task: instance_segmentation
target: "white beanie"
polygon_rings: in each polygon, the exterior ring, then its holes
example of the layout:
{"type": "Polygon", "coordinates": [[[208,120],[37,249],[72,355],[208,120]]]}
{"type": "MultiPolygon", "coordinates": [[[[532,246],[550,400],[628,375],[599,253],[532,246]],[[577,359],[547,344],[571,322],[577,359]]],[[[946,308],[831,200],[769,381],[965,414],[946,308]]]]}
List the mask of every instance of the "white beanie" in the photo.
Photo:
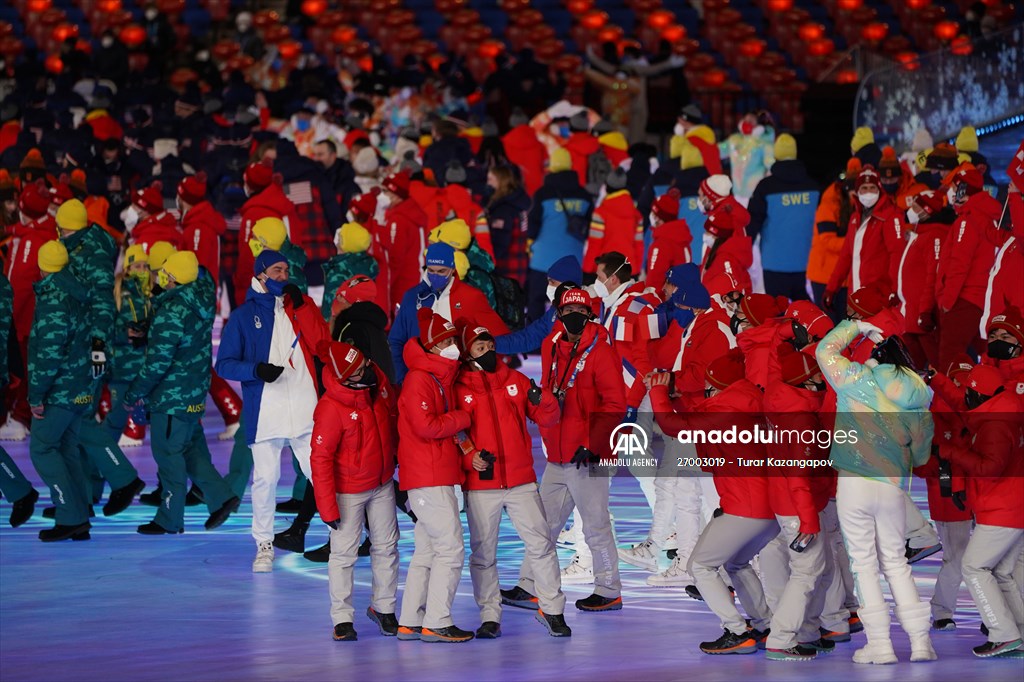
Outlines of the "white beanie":
{"type": "Polygon", "coordinates": [[[395,144],[394,153],[394,159],[393,163],[395,166],[399,166],[405,158],[406,152],[411,150],[414,151],[414,156],[419,156],[419,146],[417,142],[401,137],[399,137],[395,144]]]}
{"type": "Polygon", "coordinates": [[[353,162],[353,170],[360,175],[372,175],[378,170],[379,164],[379,160],[376,151],[371,147],[366,147],[358,152],[353,162]]]}
{"type": "Polygon", "coordinates": [[[914,134],[911,145],[911,150],[916,153],[918,153],[930,149],[934,146],[933,139],[928,130],[922,127],[917,129],[914,134]]]}
{"type": "Polygon", "coordinates": [[[708,198],[715,199],[723,199],[731,194],[732,187],[732,183],[729,177],[723,174],[718,174],[708,177],[701,186],[705,189],[705,193],[712,193],[717,196],[708,198]]]}

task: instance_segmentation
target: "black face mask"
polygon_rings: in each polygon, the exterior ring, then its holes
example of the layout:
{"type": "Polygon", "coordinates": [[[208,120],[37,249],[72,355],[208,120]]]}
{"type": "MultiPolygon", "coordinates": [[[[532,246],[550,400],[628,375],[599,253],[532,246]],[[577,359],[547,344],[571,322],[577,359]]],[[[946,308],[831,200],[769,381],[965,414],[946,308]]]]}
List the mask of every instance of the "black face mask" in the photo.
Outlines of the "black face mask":
{"type": "Polygon", "coordinates": [[[806,328],[794,319],[791,324],[793,334],[792,345],[798,350],[799,350],[807,346],[810,342],[810,338],[806,328]]]}
{"type": "Polygon", "coordinates": [[[589,316],[585,313],[579,312],[573,312],[561,315],[560,319],[567,332],[573,335],[577,335],[581,334],[586,324],[589,320],[589,316]]]}
{"type": "Polygon", "coordinates": [[[489,350],[482,355],[473,359],[476,364],[482,369],[487,372],[492,373],[496,371],[498,361],[496,351],[492,350],[489,350]]]}
{"type": "Polygon", "coordinates": [[[740,326],[743,321],[735,315],[733,315],[730,320],[730,329],[733,335],[736,336],[740,333],[740,326]]]}
{"type": "Polygon", "coordinates": [[[818,392],[822,392],[826,390],[826,383],[824,380],[819,382],[806,382],[805,386],[808,390],[812,390],[818,392]]]}
{"type": "Polygon", "coordinates": [[[162,293],[164,290],[158,283],[154,283],[151,289],[151,295],[155,297],[162,293]]]}
{"type": "Polygon", "coordinates": [[[969,410],[974,410],[991,398],[991,396],[986,396],[971,388],[966,388],[964,397],[966,405],[969,410]]]}
{"type": "Polygon", "coordinates": [[[716,390],[713,388],[705,388],[704,393],[705,400],[711,397],[712,397],[712,393],[716,390]]]}
{"type": "Polygon", "coordinates": [[[370,367],[366,367],[363,371],[363,373],[359,380],[355,382],[348,383],[349,387],[360,390],[371,388],[377,385],[377,377],[375,372],[370,367]]]}
{"type": "Polygon", "coordinates": [[[996,340],[988,343],[988,357],[1000,360],[1009,360],[1013,358],[1014,349],[1018,348],[1020,344],[1016,344],[1003,340],[996,340]]]}

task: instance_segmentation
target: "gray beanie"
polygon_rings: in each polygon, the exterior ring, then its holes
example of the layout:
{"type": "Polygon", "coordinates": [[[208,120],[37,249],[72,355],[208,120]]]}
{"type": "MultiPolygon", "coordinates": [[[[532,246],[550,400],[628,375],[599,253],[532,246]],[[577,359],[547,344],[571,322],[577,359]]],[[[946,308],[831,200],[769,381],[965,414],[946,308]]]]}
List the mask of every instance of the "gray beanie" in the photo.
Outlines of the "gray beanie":
{"type": "Polygon", "coordinates": [[[529,119],[523,110],[517,107],[512,112],[509,119],[509,125],[513,128],[522,125],[526,125],[529,123],[529,119]]]}
{"type": "Polygon", "coordinates": [[[609,191],[618,191],[626,188],[627,182],[627,174],[620,166],[609,173],[606,179],[606,185],[609,191]]]}
{"type": "Polygon", "coordinates": [[[467,180],[467,176],[466,171],[462,164],[456,160],[452,160],[448,165],[445,172],[445,184],[464,184],[467,180]]]}
{"type": "Polygon", "coordinates": [[[615,125],[607,119],[602,118],[593,128],[592,132],[596,137],[616,130],[615,125]]]}
{"type": "Polygon", "coordinates": [[[587,132],[589,129],[589,122],[586,110],[581,110],[571,116],[569,120],[570,126],[570,130],[574,132],[587,132]]]}

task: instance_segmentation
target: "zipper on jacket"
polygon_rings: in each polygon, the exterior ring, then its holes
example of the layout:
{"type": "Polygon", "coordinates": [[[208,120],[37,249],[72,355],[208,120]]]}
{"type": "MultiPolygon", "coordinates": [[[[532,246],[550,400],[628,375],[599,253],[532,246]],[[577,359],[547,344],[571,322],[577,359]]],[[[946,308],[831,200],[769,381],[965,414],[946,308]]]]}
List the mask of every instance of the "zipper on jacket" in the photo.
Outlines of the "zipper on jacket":
{"type": "MultiPolygon", "coordinates": [[[[498,443],[504,445],[503,436],[502,438],[500,423],[497,412],[496,405],[487,377],[483,375],[483,380],[490,407],[494,421],[497,434],[498,443]]],[[[501,480],[500,488],[507,489],[507,479],[504,461],[504,456],[500,456],[501,480]]]]}

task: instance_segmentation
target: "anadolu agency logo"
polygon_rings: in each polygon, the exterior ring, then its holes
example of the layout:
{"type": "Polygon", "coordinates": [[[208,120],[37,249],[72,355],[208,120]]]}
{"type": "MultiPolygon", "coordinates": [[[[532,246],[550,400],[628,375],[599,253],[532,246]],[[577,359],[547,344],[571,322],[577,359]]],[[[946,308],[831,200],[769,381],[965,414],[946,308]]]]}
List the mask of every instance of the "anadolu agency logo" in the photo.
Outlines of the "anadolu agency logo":
{"type": "Polygon", "coordinates": [[[649,436],[643,427],[635,423],[621,423],[613,429],[609,439],[609,444],[612,450],[613,457],[626,459],[646,456],[650,440],[649,436]]]}

